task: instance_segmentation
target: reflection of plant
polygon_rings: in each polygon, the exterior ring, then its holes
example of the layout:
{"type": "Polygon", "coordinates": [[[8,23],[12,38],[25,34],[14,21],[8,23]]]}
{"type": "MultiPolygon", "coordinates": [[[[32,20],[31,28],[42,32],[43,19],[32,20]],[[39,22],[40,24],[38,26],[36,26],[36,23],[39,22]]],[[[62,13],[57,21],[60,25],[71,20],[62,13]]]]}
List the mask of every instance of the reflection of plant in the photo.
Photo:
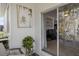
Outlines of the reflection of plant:
{"type": "Polygon", "coordinates": [[[59,15],[60,17],[59,17],[59,23],[61,24],[59,25],[60,27],[59,27],[59,34],[63,34],[61,36],[66,39],[65,40],[72,40],[75,39],[76,36],[78,36],[79,33],[79,25],[78,25],[79,23],[78,22],[79,22],[78,17],[79,15],[78,15],[79,13],[78,12],[79,12],[79,4],[69,4],[64,6],[60,8],[59,8],[59,15]],[[64,25],[63,22],[64,22],[64,25]],[[78,29],[77,26],[78,26],[78,29]],[[74,16],[74,17],[73,16],[74,16]],[[77,20],[77,21],[76,20],[77,20]],[[77,21],[78,21],[78,22],[77,21]],[[63,24],[63,25],[62,24],[63,24]]]}
{"type": "Polygon", "coordinates": [[[74,39],[74,34],[71,33],[74,33],[74,29],[75,23],[73,22],[76,22],[69,19],[65,18],[64,21],[60,22],[59,28],[59,32],[60,32],[62,38],[66,38],[64,39],[67,40],[74,39]]]}
{"type": "Polygon", "coordinates": [[[65,40],[72,40],[76,37],[74,35],[65,35],[65,40]]]}

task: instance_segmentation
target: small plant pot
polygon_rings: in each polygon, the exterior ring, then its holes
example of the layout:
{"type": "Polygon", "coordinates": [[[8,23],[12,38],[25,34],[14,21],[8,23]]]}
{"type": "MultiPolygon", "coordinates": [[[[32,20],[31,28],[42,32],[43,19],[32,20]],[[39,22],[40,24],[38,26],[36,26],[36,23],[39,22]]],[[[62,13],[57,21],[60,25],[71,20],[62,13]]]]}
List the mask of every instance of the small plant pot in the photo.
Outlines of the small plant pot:
{"type": "Polygon", "coordinates": [[[32,54],[32,50],[28,50],[26,47],[26,54],[27,56],[31,56],[32,54]]]}

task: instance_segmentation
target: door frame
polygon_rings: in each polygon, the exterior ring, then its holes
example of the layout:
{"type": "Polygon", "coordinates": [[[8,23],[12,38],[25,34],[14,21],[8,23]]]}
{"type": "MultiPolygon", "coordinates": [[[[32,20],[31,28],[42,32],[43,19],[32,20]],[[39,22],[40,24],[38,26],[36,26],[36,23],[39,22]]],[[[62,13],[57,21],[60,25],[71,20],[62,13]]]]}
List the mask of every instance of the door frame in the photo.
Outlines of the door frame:
{"type": "MultiPolygon", "coordinates": [[[[67,5],[67,3],[63,3],[61,4],[60,4],[48,9],[41,12],[41,50],[43,51],[44,48],[47,47],[47,40],[45,43],[46,37],[46,32],[44,30],[46,29],[42,26],[44,26],[44,19],[43,14],[44,14],[48,12],[52,11],[56,9],[57,11],[57,56],[59,56],[59,14],[58,16],[59,10],[58,11],[59,7],[66,5],[67,5]],[[46,44],[46,45],[45,46],[45,44],[46,44]]],[[[52,55],[53,54],[49,53],[50,54],[52,55]]],[[[48,52],[47,51],[47,53],[48,53],[48,52]]]]}

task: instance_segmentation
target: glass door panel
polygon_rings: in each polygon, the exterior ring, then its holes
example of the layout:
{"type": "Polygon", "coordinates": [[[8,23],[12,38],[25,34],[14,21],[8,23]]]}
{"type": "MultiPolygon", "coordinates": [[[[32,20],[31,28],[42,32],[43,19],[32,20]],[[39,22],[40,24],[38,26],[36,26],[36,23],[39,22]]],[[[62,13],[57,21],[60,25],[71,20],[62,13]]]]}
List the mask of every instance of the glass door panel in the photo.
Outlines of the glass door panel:
{"type": "Polygon", "coordinates": [[[44,18],[43,16],[44,20],[43,21],[44,28],[43,26],[44,30],[43,32],[44,32],[45,39],[44,37],[44,42],[45,46],[44,44],[44,49],[42,49],[50,54],[54,55],[55,57],[57,54],[57,9],[50,11],[43,14],[44,18]]]}
{"type": "Polygon", "coordinates": [[[69,56],[75,55],[79,55],[79,5],[78,7],[79,4],[68,4],[59,8],[59,55],[69,55],[67,56],[71,55],[69,56]]]}

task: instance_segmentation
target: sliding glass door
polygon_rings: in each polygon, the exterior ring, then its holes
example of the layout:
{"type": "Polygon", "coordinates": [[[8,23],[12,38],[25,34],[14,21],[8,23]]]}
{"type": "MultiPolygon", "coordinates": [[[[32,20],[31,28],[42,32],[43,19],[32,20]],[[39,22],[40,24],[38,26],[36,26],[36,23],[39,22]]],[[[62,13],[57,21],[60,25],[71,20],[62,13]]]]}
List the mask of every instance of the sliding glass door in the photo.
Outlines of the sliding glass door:
{"type": "Polygon", "coordinates": [[[65,55],[70,56],[79,55],[79,4],[70,4],[63,6],[59,8],[59,55],[64,55],[67,56],[65,55]]]}
{"type": "Polygon", "coordinates": [[[44,46],[43,50],[49,53],[50,54],[55,55],[56,57],[57,53],[57,9],[50,11],[43,14],[43,26],[42,24],[43,28],[42,26],[43,31],[42,36],[45,36],[44,37],[44,46]],[[43,35],[43,34],[44,34],[45,35],[43,35]]]}
{"type": "Polygon", "coordinates": [[[79,4],[75,3],[77,4],[70,3],[72,4],[67,4],[51,11],[43,14],[44,15],[43,19],[44,17],[44,25],[45,31],[44,29],[45,33],[46,36],[44,37],[47,38],[43,41],[46,42],[44,46],[44,48],[46,48],[48,52],[51,52],[53,56],[54,55],[67,56],[79,56],[79,4]]]}

